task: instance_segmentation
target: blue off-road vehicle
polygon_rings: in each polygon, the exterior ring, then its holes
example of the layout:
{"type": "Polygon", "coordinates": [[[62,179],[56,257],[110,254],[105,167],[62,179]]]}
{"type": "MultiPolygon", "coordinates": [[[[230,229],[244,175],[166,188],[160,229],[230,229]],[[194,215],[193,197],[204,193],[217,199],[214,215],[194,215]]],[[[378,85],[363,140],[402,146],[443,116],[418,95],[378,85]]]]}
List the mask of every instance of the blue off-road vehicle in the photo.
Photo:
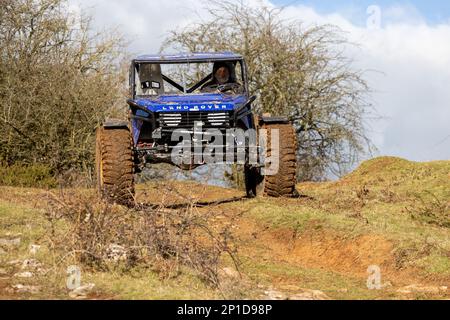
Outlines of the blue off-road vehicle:
{"type": "Polygon", "coordinates": [[[262,196],[266,195],[276,197],[293,195],[295,191],[296,173],[296,137],[294,128],[286,118],[256,115],[251,108],[256,97],[249,95],[247,68],[244,58],[240,55],[228,52],[220,53],[195,53],[171,55],[150,55],[140,56],[133,60],[130,69],[130,98],[127,102],[130,109],[128,121],[109,119],[98,129],[96,141],[96,162],[99,191],[106,197],[118,203],[125,204],[134,204],[134,175],[141,172],[147,164],[166,162],[173,164],[185,170],[191,170],[202,165],[216,163],[235,163],[242,164],[245,171],[246,190],[249,197],[262,196]]]}

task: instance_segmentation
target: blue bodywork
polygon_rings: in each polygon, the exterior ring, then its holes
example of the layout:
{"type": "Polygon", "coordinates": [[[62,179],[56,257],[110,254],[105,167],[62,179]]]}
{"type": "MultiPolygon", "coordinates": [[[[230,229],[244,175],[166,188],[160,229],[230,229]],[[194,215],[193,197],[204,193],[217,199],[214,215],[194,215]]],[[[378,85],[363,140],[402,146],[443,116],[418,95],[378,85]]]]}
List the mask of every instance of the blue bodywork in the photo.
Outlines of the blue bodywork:
{"type": "MultiPolygon", "coordinates": [[[[210,94],[172,95],[163,95],[150,98],[140,99],[135,99],[134,102],[154,114],[163,113],[205,112],[204,111],[211,113],[229,111],[235,111],[244,107],[248,100],[247,95],[234,95],[214,93],[210,94]]],[[[133,135],[135,143],[138,141],[142,127],[144,121],[134,119],[132,121],[133,135]]],[[[251,117],[244,117],[241,120],[245,128],[251,128],[251,117]]],[[[136,113],[137,116],[145,117],[149,114],[142,110],[138,110],[136,113]]]]}
{"type": "Polygon", "coordinates": [[[207,111],[211,112],[218,111],[230,111],[234,110],[234,107],[243,103],[247,102],[247,97],[244,95],[231,95],[215,93],[210,94],[172,95],[166,95],[156,96],[152,98],[136,99],[135,102],[139,105],[146,108],[152,112],[170,112],[207,111]]]}
{"type": "Polygon", "coordinates": [[[132,94],[131,105],[133,103],[131,121],[134,140],[136,147],[144,136],[148,137],[149,127],[153,130],[158,127],[158,123],[159,115],[165,113],[177,113],[182,114],[184,120],[186,114],[225,112],[229,115],[233,125],[246,130],[254,127],[251,109],[251,102],[249,102],[248,91],[247,71],[244,59],[241,55],[230,52],[215,52],[213,53],[187,53],[160,55],[144,55],[136,57],[132,62],[130,77],[130,83],[132,94]],[[244,94],[218,93],[194,93],[166,94],[155,96],[137,96],[136,93],[135,75],[137,68],[140,64],[174,64],[197,63],[214,63],[218,62],[240,62],[244,94]],[[151,126],[144,124],[151,123],[151,126]]]}

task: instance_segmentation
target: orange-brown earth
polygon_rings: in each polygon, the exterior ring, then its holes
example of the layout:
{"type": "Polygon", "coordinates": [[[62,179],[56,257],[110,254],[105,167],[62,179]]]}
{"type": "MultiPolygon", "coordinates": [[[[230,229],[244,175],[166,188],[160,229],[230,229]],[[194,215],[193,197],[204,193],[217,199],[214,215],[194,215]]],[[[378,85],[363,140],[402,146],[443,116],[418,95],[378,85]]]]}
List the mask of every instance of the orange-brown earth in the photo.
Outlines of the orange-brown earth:
{"type": "MultiPolygon", "coordinates": [[[[359,170],[338,182],[317,184],[311,183],[298,185],[298,189],[302,196],[297,199],[245,199],[243,193],[236,190],[207,186],[191,182],[157,182],[138,186],[137,203],[171,206],[199,202],[201,211],[214,210],[226,216],[238,216],[233,229],[241,262],[240,269],[243,277],[240,283],[245,289],[244,297],[264,297],[261,293],[268,288],[291,294],[304,289],[320,290],[333,299],[450,299],[450,292],[443,287],[450,287],[450,231],[447,227],[426,223],[410,216],[417,210],[420,215],[422,207],[430,203],[428,211],[439,210],[444,223],[450,206],[444,207],[450,197],[450,164],[446,162],[417,164],[394,158],[382,158],[363,164],[359,170]],[[379,290],[367,289],[368,267],[373,265],[379,266],[382,272],[383,289],[379,290]],[[434,197],[443,203],[443,207],[434,202],[434,197]],[[403,289],[413,284],[413,289],[403,289]],[[426,198],[429,193],[433,198],[426,198]],[[417,199],[422,199],[419,206],[417,199]]],[[[0,187],[0,203],[37,208],[43,206],[46,191],[37,189],[24,189],[0,187]]],[[[5,289],[10,281],[3,279],[0,283],[0,298],[18,298],[7,293],[5,289]]],[[[121,298],[120,292],[113,290],[105,293],[105,297],[121,298]]],[[[94,192],[91,190],[74,190],[74,192],[94,192]]],[[[228,261],[224,261],[224,267],[233,265],[228,261]]]]}

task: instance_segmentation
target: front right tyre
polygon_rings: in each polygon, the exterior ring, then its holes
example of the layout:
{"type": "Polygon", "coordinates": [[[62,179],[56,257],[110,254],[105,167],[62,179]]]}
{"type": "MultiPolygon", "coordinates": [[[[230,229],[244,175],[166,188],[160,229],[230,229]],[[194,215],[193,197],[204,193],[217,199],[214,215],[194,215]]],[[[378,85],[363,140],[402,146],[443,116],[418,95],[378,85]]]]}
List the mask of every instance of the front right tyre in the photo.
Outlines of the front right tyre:
{"type": "MultiPolygon", "coordinates": [[[[296,188],[297,174],[297,159],[296,155],[297,145],[297,139],[295,131],[291,124],[275,124],[263,124],[261,129],[267,129],[267,142],[265,148],[263,148],[263,159],[269,159],[272,155],[272,130],[279,130],[279,156],[278,160],[279,164],[277,173],[273,175],[263,175],[261,168],[245,166],[245,180],[247,196],[251,198],[256,197],[292,197],[298,194],[296,188]]],[[[264,164],[266,169],[271,165],[267,162],[264,164]]]]}

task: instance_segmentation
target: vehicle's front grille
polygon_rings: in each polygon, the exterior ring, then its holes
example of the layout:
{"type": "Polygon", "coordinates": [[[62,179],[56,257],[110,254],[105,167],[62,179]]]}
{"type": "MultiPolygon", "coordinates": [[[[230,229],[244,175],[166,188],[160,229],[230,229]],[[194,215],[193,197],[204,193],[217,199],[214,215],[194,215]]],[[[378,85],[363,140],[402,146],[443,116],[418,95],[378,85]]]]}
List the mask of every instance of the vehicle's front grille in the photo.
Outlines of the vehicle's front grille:
{"type": "Polygon", "coordinates": [[[159,118],[159,122],[162,127],[177,128],[193,128],[195,124],[199,125],[201,122],[201,126],[205,128],[230,128],[230,113],[226,112],[217,112],[213,113],[205,112],[188,112],[186,113],[160,113],[159,118]]]}

